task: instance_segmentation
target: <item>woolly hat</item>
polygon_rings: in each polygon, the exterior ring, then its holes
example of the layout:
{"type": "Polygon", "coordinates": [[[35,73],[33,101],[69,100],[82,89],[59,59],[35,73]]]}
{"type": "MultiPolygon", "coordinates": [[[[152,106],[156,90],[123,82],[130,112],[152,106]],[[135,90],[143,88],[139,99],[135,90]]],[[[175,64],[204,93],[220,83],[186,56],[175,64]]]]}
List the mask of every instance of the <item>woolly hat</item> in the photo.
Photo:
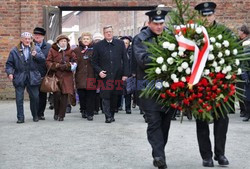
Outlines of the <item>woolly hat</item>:
{"type": "Polygon", "coordinates": [[[68,36],[62,34],[56,37],[56,42],[57,44],[60,40],[65,39],[69,42],[70,40],[68,37],[68,36]]]}

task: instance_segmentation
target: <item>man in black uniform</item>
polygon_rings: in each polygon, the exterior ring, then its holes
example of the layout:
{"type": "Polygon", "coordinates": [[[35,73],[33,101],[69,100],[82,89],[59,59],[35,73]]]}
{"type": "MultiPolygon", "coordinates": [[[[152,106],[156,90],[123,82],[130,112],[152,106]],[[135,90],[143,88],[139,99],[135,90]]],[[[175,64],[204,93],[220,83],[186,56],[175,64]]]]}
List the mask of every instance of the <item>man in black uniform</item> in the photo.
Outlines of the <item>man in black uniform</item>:
{"type": "MultiPolygon", "coordinates": [[[[147,132],[148,140],[152,147],[153,165],[159,169],[163,169],[167,168],[165,157],[165,153],[164,149],[168,139],[168,134],[170,126],[171,118],[174,110],[165,107],[165,108],[158,104],[155,98],[150,99],[144,98],[139,98],[139,106],[145,113],[148,121],[148,125],[147,132]]],[[[148,12],[146,14],[149,18],[148,27],[140,32],[134,39],[132,45],[132,50],[133,54],[132,57],[135,57],[137,64],[137,83],[143,82],[145,74],[145,69],[147,69],[147,64],[152,62],[150,55],[147,51],[147,46],[143,43],[144,41],[148,42],[152,42],[155,37],[157,42],[157,37],[163,33],[164,29],[165,16],[168,12],[167,10],[163,10],[163,8],[158,8],[148,12]]]]}
{"type": "MultiPolygon", "coordinates": [[[[219,165],[227,165],[230,163],[229,162],[225,156],[225,150],[226,136],[228,128],[228,124],[229,120],[227,115],[225,112],[223,118],[222,113],[220,113],[220,116],[217,120],[214,115],[214,142],[215,140],[214,149],[214,160],[218,161],[219,165]]],[[[203,160],[203,166],[206,167],[212,167],[214,166],[212,158],[213,154],[211,148],[211,144],[209,136],[209,126],[208,122],[196,119],[196,123],[197,131],[197,135],[200,153],[203,160]]],[[[212,2],[205,2],[198,4],[195,8],[195,10],[198,10],[201,15],[206,19],[208,23],[207,27],[211,27],[219,25],[217,24],[215,20],[215,16],[214,11],[215,13],[216,4],[212,2]]],[[[219,109],[218,112],[220,112],[219,109]]]]}

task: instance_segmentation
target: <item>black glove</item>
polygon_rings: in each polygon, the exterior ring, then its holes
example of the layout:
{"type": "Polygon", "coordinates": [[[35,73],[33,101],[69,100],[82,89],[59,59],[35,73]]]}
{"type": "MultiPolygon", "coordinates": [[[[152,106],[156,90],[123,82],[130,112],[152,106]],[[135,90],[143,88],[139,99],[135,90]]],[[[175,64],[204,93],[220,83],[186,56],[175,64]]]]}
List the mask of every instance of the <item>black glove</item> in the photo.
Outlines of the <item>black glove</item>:
{"type": "Polygon", "coordinates": [[[51,67],[50,68],[50,69],[55,71],[58,70],[58,69],[60,65],[59,63],[52,63],[51,67]]]}
{"type": "Polygon", "coordinates": [[[70,71],[71,69],[71,65],[68,61],[68,63],[62,64],[60,64],[59,69],[62,71],[70,71]]]}

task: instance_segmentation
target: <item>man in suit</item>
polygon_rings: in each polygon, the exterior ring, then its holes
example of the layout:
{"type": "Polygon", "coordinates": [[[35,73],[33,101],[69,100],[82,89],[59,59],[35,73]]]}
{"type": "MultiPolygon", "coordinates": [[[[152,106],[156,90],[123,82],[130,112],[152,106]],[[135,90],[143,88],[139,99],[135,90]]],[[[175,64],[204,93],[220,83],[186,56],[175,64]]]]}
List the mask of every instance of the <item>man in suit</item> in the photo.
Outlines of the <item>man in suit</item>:
{"type": "MultiPolygon", "coordinates": [[[[152,147],[153,165],[159,169],[163,169],[167,168],[166,159],[164,150],[167,143],[172,114],[175,112],[172,108],[164,107],[156,102],[156,98],[147,98],[141,97],[143,98],[139,98],[139,106],[142,111],[144,111],[148,122],[147,133],[148,140],[152,147]]],[[[132,45],[132,57],[136,57],[133,60],[135,59],[137,63],[136,69],[137,81],[141,82],[146,80],[144,78],[146,74],[145,71],[148,67],[147,64],[152,62],[152,59],[150,58],[150,54],[147,50],[147,46],[143,43],[145,42],[143,41],[152,43],[155,38],[157,42],[157,37],[159,36],[165,31],[164,28],[165,17],[168,12],[165,8],[159,8],[159,7],[154,10],[153,9],[145,14],[149,17],[148,27],[142,30],[139,34],[134,37],[132,45]]]]}
{"type": "Polygon", "coordinates": [[[39,86],[41,83],[41,75],[38,69],[38,63],[45,62],[45,55],[41,52],[40,48],[36,47],[32,41],[32,34],[28,32],[21,33],[21,40],[19,44],[11,50],[8,58],[6,64],[5,70],[10,81],[12,81],[15,88],[16,99],[17,113],[17,123],[24,123],[25,121],[24,110],[23,106],[24,94],[25,87],[29,95],[30,101],[30,107],[34,123],[39,121],[37,113],[39,104],[39,86]]]}
{"type": "MultiPolygon", "coordinates": [[[[46,33],[46,31],[44,28],[40,27],[36,27],[33,31],[33,35],[35,44],[38,48],[40,48],[45,57],[45,59],[47,58],[49,51],[51,47],[51,45],[44,40],[44,37],[46,33]]],[[[47,93],[39,91],[39,103],[38,116],[39,120],[45,120],[44,113],[46,107],[47,97],[47,93]]],[[[46,66],[45,61],[43,62],[39,62],[38,64],[38,68],[42,78],[46,75],[47,70],[46,66]]]]}
{"type": "MultiPolygon", "coordinates": [[[[223,112],[224,116],[223,118],[222,111],[221,113],[219,109],[217,113],[220,113],[220,117],[216,119],[214,115],[214,139],[215,143],[214,152],[215,153],[214,160],[218,161],[219,165],[228,165],[229,163],[225,155],[226,134],[227,134],[229,120],[227,114],[223,112]]],[[[198,140],[199,148],[202,159],[203,159],[202,164],[205,167],[212,167],[214,166],[212,158],[213,154],[211,148],[211,144],[209,136],[209,126],[208,122],[197,119],[196,120],[197,136],[198,140]]],[[[215,12],[216,4],[212,2],[205,2],[197,5],[195,8],[206,21],[207,19],[207,27],[215,27],[219,24],[215,21],[215,12]]]]}
{"type": "Polygon", "coordinates": [[[122,82],[126,80],[129,73],[128,66],[128,60],[124,43],[120,40],[113,38],[113,30],[112,26],[107,26],[103,28],[104,39],[94,45],[93,57],[92,61],[93,67],[95,71],[98,75],[97,88],[101,87],[100,88],[100,96],[102,99],[103,112],[105,113],[106,123],[110,123],[115,121],[114,117],[114,113],[117,108],[117,103],[118,95],[121,95],[123,90],[122,82]]]}

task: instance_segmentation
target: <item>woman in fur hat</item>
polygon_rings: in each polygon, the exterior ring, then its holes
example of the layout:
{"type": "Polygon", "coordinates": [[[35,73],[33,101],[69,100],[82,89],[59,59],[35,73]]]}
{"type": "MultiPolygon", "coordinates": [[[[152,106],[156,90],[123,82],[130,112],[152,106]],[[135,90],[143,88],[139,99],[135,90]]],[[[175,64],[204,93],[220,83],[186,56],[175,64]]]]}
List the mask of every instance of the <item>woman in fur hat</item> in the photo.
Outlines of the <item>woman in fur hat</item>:
{"type": "Polygon", "coordinates": [[[63,121],[65,116],[66,109],[68,100],[68,95],[73,95],[74,93],[73,71],[77,68],[76,67],[77,58],[75,54],[70,48],[69,42],[69,38],[65,35],[59,35],[56,39],[56,41],[52,46],[49,52],[46,62],[47,68],[55,72],[56,75],[59,80],[59,85],[60,91],[58,92],[54,92],[54,120],[56,120],[63,121]]]}

